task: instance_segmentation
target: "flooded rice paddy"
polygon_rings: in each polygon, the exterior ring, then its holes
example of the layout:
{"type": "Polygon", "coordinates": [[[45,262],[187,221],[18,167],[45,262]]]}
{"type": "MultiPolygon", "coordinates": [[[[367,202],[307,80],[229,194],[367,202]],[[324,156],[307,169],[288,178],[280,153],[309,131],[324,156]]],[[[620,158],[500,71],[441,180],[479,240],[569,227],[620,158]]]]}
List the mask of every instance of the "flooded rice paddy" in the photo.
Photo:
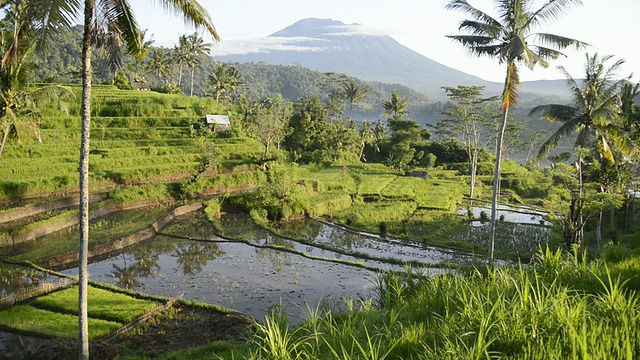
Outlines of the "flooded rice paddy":
{"type": "MultiPolygon", "coordinates": [[[[90,279],[149,294],[199,301],[236,310],[261,320],[274,306],[280,306],[296,321],[301,321],[308,306],[312,308],[323,302],[338,308],[344,305],[344,299],[375,298],[377,275],[381,270],[405,271],[407,263],[429,276],[443,273],[460,264],[467,264],[480,258],[469,253],[355,231],[332,224],[308,219],[288,223],[273,233],[259,227],[246,215],[228,214],[213,222],[208,221],[201,211],[175,219],[156,237],[89,264],[90,279]]],[[[499,246],[527,251],[534,250],[548,239],[550,232],[540,213],[528,212],[518,214],[510,209],[502,209],[518,215],[505,216],[499,227],[499,246]]],[[[55,277],[0,262],[0,297],[6,298],[24,288],[57,281],[55,277]]],[[[488,229],[485,223],[474,221],[454,235],[465,241],[483,243],[488,229]]],[[[55,236],[56,242],[69,243],[72,249],[77,241],[75,231],[67,231],[55,236]]],[[[109,233],[93,232],[91,237],[102,235],[107,239],[119,233],[110,220],[101,219],[109,233]]],[[[38,257],[39,252],[30,250],[24,253],[10,252],[17,258],[28,260],[33,256],[38,257]]],[[[132,214],[118,214],[116,224],[126,219],[138,221],[132,214]]],[[[68,275],[77,275],[76,268],[61,271],[68,275]]],[[[478,208],[471,210],[479,216],[482,209],[478,208]]]]}

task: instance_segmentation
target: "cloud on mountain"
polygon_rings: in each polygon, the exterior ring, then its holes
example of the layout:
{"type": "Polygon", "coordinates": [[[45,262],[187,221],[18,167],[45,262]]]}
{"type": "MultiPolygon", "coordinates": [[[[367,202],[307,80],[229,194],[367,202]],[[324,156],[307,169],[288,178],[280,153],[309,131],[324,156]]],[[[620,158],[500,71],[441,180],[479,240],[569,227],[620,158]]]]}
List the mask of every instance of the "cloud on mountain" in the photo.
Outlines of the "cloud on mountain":
{"type": "Polygon", "coordinates": [[[327,40],[315,38],[305,37],[278,37],[270,36],[270,37],[247,39],[238,41],[222,42],[215,45],[212,52],[214,56],[240,55],[258,53],[269,53],[273,51],[317,52],[328,50],[327,46],[311,46],[310,43],[321,43],[327,40]]]}
{"type": "Polygon", "coordinates": [[[341,25],[333,25],[328,27],[330,32],[323,34],[329,36],[351,36],[355,35],[378,36],[389,36],[384,30],[380,29],[376,29],[360,24],[343,24],[341,25]]]}

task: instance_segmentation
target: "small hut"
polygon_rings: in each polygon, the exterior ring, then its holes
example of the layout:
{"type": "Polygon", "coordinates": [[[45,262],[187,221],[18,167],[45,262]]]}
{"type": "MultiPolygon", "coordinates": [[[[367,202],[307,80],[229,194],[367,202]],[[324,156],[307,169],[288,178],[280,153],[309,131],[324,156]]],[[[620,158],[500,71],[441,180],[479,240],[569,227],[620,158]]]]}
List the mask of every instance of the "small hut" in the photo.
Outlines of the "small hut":
{"type": "Polygon", "coordinates": [[[228,115],[218,115],[206,114],[206,123],[208,127],[214,131],[223,132],[227,132],[231,130],[230,120],[228,115]]]}

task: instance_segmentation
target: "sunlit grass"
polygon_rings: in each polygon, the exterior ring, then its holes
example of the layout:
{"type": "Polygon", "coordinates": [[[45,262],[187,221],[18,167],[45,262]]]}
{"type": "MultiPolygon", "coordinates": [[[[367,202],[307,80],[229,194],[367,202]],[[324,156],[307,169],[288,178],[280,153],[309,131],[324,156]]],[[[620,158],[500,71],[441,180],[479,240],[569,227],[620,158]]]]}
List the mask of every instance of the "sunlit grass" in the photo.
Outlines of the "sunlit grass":
{"type": "MultiPolygon", "coordinates": [[[[0,312],[0,327],[4,327],[11,330],[32,334],[38,334],[50,337],[63,338],[77,338],[78,334],[78,317],[75,315],[50,311],[26,305],[19,305],[0,312]]],[[[122,325],[116,322],[93,318],[89,318],[88,322],[89,332],[89,338],[94,339],[107,335],[121,327],[122,325]]]]}
{"type": "MultiPolygon", "coordinates": [[[[133,298],[133,297],[126,295],[92,287],[88,287],[88,314],[90,318],[95,318],[123,323],[127,323],[159,306],[158,302],[133,298]]],[[[78,305],[78,289],[75,285],[74,287],[52,293],[38,298],[33,301],[33,305],[38,307],[56,311],[62,313],[73,314],[77,313],[78,305]]]]}

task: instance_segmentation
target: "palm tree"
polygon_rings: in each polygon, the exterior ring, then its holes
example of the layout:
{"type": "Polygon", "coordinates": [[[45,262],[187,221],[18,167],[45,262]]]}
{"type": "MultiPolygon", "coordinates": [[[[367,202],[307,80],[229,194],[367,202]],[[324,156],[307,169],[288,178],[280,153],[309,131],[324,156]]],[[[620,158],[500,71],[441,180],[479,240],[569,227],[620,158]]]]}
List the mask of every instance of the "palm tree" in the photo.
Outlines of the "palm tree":
{"type": "MultiPolygon", "coordinates": [[[[618,120],[621,110],[621,92],[629,79],[616,79],[618,69],[624,64],[624,60],[618,60],[606,69],[605,64],[612,56],[599,57],[597,53],[592,56],[586,55],[584,80],[575,80],[563,67],[559,67],[566,77],[570,93],[573,99],[573,105],[550,104],[534,107],[529,114],[537,114],[545,118],[562,122],[561,126],[543,143],[537,155],[538,159],[544,157],[549,151],[557,146],[560,140],[572,134],[577,132],[574,148],[594,149],[597,157],[603,159],[602,169],[615,163],[615,151],[625,154],[630,153],[631,143],[622,124],[618,124],[618,120]]],[[[579,178],[579,185],[578,196],[582,198],[582,167],[585,153],[578,151],[576,166],[579,178]]],[[[579,232],[573,235],[573,239],[566,239],[571,243],[579,243],[583,240],[581,235],[583,226],[581,213],[577,215],[578,223],[575,227],[579,232]]],[[[596,234],[596,241],[600,243],[600,222],[598,222],[598,230],[596,234]]],[[[601,180],[601,188],[603,193],[606,186],[601,180]]],[[[578,199],[578,205],[581,205],[582,199],[578,199]]]]}
{"type": "Polygon", "coordinates": [[[350,104],[349,113],[349,118],[351,122],[353,122],[352,117],[353,106],[355,102],[361,99],[369,92],[369,88],[367,86],[360,83],[354,79],[349,79],[351,80],[342,84],[342,90],[350,104]]]}
{"type": "Polygon", "coordinates": [[[402,115],[407,114],[408,102],[407,104],[406,98],[400,97],[397,91],[395,89],[391,96],[391,99],[383,101],[383,108],[385,109],[384,116],[391,116],[402,115]]]}
{"type": "Polygon", "coordinates": [[[190,56],[189,46],[189,42],[186,35],[180,35],[178,45],[174,46],[171,52],[171,62],[177,62],[179,66],[178,71],[178,86],[181,86],[182,75],[183,71],[183,65],[189,60],[190,56]]]}
{"type": "MultiPolygon", "coordinates": [[[[79,294],[79,359],[88,359],[89,355],[88,336],[87,298],[88,276],[87,266],[89,233],[89,190],[88,186],[89,156],[91,88],[92,74],[91,57],[93,44],[92,40],[95,35],[101,33],[100,29],[106,29],[110,33],[117,35],[127,45],[127,52],[139,58],[145,55],[141,34],[127,0],[84,0],[84,18],[83,51],[82,100],[81,111],[82,125],[80,167],[80,215],[79,294]]],[[[159,1],[164,8],[184,15],[186,22],[195,26],[205,28],[218,41],[219,37],[206,10],[195,0],[186,1],[172,0],[159,1]]],[[[66,1],[56,0],[50,0],[51,4],[60,6],[66,1]]]]}
{"type": "Polygon", "coordinates": [[[159,79],[163,79],[169,76],[173,72],[173,68],[171,65],[171,60],[165,53],[161,48],[153,48],[152,52],[146,67],[147,72],[155,74],[159,79]]]}
{"type": "Polygon", "coordinates": [[[241,78],[242,76],[235,66],[228,67],[227,63],[218,63],[214,69],[213,73],[208,78],[212,88],[217,103],[222,99],[230,99],[232,98],[226,94],[230,93],[235,93],[238,87],[242,85],[241,78]]]}
{"type": "Polygon", "coordinates": [[[469,15],[472,19],[460,21],[459,29],[469,33],[469,35],[456,35],[448,37],[462,44],[474,55],[493,58],[506,65],[506,74],[501,98],[502,106],[502,122],[498,132],[492,201],[491,219],[490,262],[493,262],[495,242],[497,211],[497,205],[499,194],[501,164],[505,130],[510,109],[517,105],[517,87],[520,83],[518,65],[523,64],[532,70],[537,65],[547,68],[549,59],[555,59],[562,55],[560,51],[572,45],[579,47],[585,44],[576,40],[552,34],[534,32],[542,23],[555,20],[572,6],[582,4],[581,0],[550,0],[537,10],[532,11],[533,0],[493,0],[499,16],[497,19],[471,5],[465,0],[451,0],[445,9],[460,11],[469,15]]]}
{"type": "Polygon", "coordinates": [[[4,17],[0,23],[0,31],[7,35],[0,38],[0,49],[3,54],[0,66],[0,159],[6,143],[9,138],[14,138],[21,144],[20,136],[22,131],[26,129],[32,130],[37,140],[41,142],[40,132],[37,126],[36,121],[42,118],[39,108],[38,103],[58,96],[62,93],[72,94],[68,88],[57,85],[50,85],[33,88],[26,87],[32,67],[27,60],[28,56],[35,50],[44,48],[46,44],[39,41],[71,24],[65,7],[61,8],[58,12],[52,11],[49,18],[36,22],[30,20],[41,18],[46,10],[42,5],[42,1],[36,0],[28,2],[24,0],[17,0],[0,3],[0,10],[4,12],[4,17]]]}
{"type": "Polygon", "coordinates": [[[190,96],[193,96],[194,72],[196,67],[200,67],[202,61],[208,54],[212,45],[211,43],[205,43],[203,38],[199,36],[198,32],[194,32],[191,36],[188,37],[188,46],[189,56],[187,59],[187,66],[189,66],[191,70],[191,77],[190,96]]]}

